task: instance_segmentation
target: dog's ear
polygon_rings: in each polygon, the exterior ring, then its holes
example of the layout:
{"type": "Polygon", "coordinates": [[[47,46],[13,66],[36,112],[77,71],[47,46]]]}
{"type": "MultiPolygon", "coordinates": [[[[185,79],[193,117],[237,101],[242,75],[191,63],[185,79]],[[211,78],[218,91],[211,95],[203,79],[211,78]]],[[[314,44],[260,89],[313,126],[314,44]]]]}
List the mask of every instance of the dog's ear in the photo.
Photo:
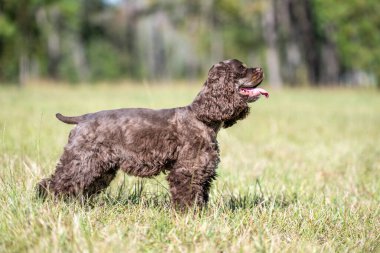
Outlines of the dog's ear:
{"type": "MultiPolygon", "coordinates": [[[[193,103],[197,109],[197,114],[199,119],[205,122],[223,122],[228,121],[232,122],[231,120],[236,118],[247,106],[238,94],[235,87],[235,82],[233,73],[227,64],[221,62],[211,67],[208,73],[208,78],[202,90],[198,95],[196,99],[193,103]]],[[[227,124],[229,127],[231,124],[227,124]]]]}
{"type": "Polygon", "coordinates": [[[217,82],[219,83],[224,82],[224,81],[220,79],[224,79],[228,78],[229,72],[230,72],[229,69],[228,65],[222,62],[215,64],[209,69],[208,74],[208,78],[206,84],[217,82]]]}
{"type": "Polygon", "coordinates": [[[208,78],[206,84],[205,95],[208,94],[207,98],[210,102],[209,113],[213,115],[218,121],[223,121],[228,119],[232,115],[234,110],[233,105],[234,89],[233,79],[231,81],[230,70],[226,64],[222,63],[218,63],[211,68],[208,74],[208,78]]]}

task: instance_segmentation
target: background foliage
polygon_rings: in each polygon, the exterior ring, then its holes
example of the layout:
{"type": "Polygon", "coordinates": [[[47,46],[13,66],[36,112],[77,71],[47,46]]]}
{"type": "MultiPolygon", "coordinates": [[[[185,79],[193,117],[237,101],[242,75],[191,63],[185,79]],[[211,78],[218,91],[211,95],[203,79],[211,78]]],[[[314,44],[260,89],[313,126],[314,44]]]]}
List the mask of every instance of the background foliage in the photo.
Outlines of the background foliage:
{"type": "Polygon", "coordinates": [[[33,78],[46,78],[55,80],[84,81],[125,78],[134,79],[162,79],[199,78],[215,62],[228,58],[238,58],[248,63],[263,66],[267,71],[271,85],[310,83],[314,85],[327,84],[370,84],[380,80],[380,19],[378,14],[380,10],[380,2],[375,0],[349,0],[345,1],[315,0],[196,0],[192,1],[182,0],[122,0],[118,1],[92,0],[3,0],[0,4],[0,80],[24,83],[33,78]]]}

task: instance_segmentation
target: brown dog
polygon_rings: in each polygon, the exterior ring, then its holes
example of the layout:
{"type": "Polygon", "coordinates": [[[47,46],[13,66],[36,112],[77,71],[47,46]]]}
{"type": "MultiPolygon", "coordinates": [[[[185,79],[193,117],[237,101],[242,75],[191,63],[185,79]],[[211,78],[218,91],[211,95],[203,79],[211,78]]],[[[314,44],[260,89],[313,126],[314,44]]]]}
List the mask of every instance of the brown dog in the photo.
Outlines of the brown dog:
{"type": "Polygon", "coordinates": [[[263,72],[261,68],[248,68],[237,60],[226,60],[215,65],[210,69],[207,79],[201,91],[189,106],[161,110],[141,109],[121,109],[96,112],[76,117],[67,117],[57,114],[58,119],[69,124],[76,124],[75,128],[70,132],[69,139],[54,173],[51,177],[43,180],[38,185],[39,193],[43,195],[50,192],[56,196],[66,197],[89,196],[97,193],[108,186],[119,169],[130,175],[144,177],[153,177],[164,171],[168,171],[168,179],[173,203],[181,207],[190,206],[194,204],[201,205],[207,203],[211,184],[216,175],[216,169],[219,162],[219,150],[216,138],[219,129],[229,127],[247,116],[249,112],[248,103],[256,101],[262,95],[269,96],[265,90],[257,87],[263,81],[263,72]]]}

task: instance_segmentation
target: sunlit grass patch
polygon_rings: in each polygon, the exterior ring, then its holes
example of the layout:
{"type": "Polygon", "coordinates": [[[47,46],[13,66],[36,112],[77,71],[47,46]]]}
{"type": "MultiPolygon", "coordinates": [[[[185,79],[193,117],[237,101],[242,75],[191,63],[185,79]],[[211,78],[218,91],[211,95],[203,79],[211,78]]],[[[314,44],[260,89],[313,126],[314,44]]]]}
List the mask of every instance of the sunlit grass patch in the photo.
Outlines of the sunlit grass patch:
{"type": "Polygon", "coordinates": [[[68,251],[99,252],[244,252],[263,251],[286,252],[341,251],[366,252],[379,250],[380,212],[380,96],[375,90],[291,90],[273,91],[269,100],[260,100],[254,104],[249,117],[230,129],[223,129],[219,134],[221,157],[217,180],[211,190],[210,203],[206,209],[181,213],[172,210],[165,175],[152,179],[137,179],[120,173],[108,189],[90,202],[66,201],[41,200],[35,197],[34,184],[53,171],[71,128],[55,119],[55,112],[73,115],[106,109],[126,107],[147,107],[160,108],[180,106],[190,103],[199,90],[200,86],[173,85],[123,84],[112,86],[90,86],[68,87],[36,86],[20,89],[0,87],[0,237],[0,252],[64,252],[68,251]]]}

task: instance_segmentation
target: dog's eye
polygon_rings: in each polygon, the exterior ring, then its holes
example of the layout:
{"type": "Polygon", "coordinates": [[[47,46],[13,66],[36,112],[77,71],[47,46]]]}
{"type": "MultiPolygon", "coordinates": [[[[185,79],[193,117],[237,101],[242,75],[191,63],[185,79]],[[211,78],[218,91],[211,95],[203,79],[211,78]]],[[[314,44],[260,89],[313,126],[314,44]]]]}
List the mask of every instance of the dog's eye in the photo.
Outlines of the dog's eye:
{"type": "Polygon", "coordinates": [[[246,68],[242,65],[240,65],[239,68],[239,70],[244,70],[246,68]]]}

